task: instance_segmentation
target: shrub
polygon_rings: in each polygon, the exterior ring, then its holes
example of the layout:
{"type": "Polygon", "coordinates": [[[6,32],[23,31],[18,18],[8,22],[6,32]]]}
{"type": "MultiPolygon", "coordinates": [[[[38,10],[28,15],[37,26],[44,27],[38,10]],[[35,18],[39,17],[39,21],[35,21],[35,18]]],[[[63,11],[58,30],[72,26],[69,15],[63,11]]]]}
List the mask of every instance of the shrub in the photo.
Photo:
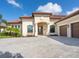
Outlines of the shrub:
{"type": "Polygon", "coordinates": [[[16,37],[20,37],[21,35],[20,30],[16,28],[12,28],[8,27],[7,29],[6,27],[6,31],[0,33],[0,36],[9,36],[16,37]]]}
{"type": "Polygon", "coordinates": [[[7,29],[6,27],[7,33],[8,35],[17,37],[21,36],[20,30],[16,28],[8,27],[7,29]]]}

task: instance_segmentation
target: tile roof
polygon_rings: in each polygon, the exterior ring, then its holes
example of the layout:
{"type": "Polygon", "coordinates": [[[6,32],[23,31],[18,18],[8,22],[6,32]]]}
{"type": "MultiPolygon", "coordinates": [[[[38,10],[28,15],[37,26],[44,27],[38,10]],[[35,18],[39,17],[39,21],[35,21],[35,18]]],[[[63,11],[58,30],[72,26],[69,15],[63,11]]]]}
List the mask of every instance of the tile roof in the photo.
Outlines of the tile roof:
{"type": "MultiPolygon", "coordinates": [[[[35,12],[31,14],[46,14],[50,15],[50,19],[59,19],[59,20],[65,17],[64,15],[52,15],[52,13],[40,12],[35,12]]],[[[15,20],[7,23],[11,24],[20,24],[21,22],[21,20],[15,20]]],[[[33,19],[33,16],[21,16],[20,19],[33,19]]]]}
{"type": "Polygon", "coordinates": [[[23,19],[21,18],[26,19],[32,19],[34,17],[30,16],[21,16],[20,19],[23,19]]]}
{"type": "Polygon", "coordinates": [[[64,15],[54,15],[49,17],[51,18],[49,19],[61,19],[65,17],[64,15]]]}
{"type": "Polygon", "coordinates": [[[15,20],[7,23],[11,24],[20,24],[21,22],[21,20],[15,20]]]}
{"type": "Polygon", "coordinates": [[[79,10],[75,11],[74,13],[72,13],[69,15],[63,18],[57,22],[55,23],[61,22],[59,21],[67,20],[67,19],[76,15],[79,14],[79,10]]]}

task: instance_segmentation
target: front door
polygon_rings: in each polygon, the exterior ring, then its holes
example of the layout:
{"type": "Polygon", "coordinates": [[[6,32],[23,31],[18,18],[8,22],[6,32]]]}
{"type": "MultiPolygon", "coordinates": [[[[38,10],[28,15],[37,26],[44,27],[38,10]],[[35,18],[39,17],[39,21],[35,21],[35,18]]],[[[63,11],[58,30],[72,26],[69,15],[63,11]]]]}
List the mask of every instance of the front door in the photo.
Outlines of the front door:
{"type": "Polygon", "coordinates": [[[38,29],[38,35],[43,35],[43,26],[39,26],[38,29]]]}

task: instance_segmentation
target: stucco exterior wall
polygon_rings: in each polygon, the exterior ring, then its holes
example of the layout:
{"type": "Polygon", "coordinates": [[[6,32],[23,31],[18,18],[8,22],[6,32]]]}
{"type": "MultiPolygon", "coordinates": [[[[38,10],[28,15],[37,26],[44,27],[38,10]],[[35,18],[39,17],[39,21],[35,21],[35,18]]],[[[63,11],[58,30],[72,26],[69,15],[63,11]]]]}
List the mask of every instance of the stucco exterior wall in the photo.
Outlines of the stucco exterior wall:
{"type": "Polygon", "coordinates": [[[22,36],[26,36],[30,33],[27,32],[27,25],[33,25],[33,23],[32,19],[22,19],[22,36]],[[32,21],[29,21],[30,20],[32,21]]]}
{"type": "Polygon", "coordinates": [[[50,22],[50,19],[48,15],[35,15],[34,17],[35,23],[45,22],[48,23],[50,22]]]}
{"type": "Polygon", "coordinates": [[[59,31],[60,28],[58,27],[65,25],[67,25],[67,37],[71,37],[71,24],[77,22],[79,22],[79,14],[77,15],[76,15],[65,20],[61,21],[57,23],[56,24],[56,30],[57,28],[56,32],[59,36],[60,34],[60,29],[59,31]]]}

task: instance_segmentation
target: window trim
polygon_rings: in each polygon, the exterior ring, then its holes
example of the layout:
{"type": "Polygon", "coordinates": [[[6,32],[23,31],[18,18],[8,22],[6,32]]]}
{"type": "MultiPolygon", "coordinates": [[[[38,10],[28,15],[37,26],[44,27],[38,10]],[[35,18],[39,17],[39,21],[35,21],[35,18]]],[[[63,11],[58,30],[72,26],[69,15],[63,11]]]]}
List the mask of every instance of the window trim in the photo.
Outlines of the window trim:
{"type": "Polygon", "coordinates": [[[27,32],[29,33],[33,33],[33,25],[27,25],[27,32]],[[31,26],[31,27],[30,28],[30,26],[31,26]],[[29,31],[29,29],[30,29],[30,30],[29,31]]]}
{"type": "Polygon", "coordinates": [[[55,25],[50,25],[50,33],[55,33],[55,25]],[[53,28],[51,27],[54,26],[53,28]],[[53,30],[52,31],[52,29],[53,29],[53,30]]]}

